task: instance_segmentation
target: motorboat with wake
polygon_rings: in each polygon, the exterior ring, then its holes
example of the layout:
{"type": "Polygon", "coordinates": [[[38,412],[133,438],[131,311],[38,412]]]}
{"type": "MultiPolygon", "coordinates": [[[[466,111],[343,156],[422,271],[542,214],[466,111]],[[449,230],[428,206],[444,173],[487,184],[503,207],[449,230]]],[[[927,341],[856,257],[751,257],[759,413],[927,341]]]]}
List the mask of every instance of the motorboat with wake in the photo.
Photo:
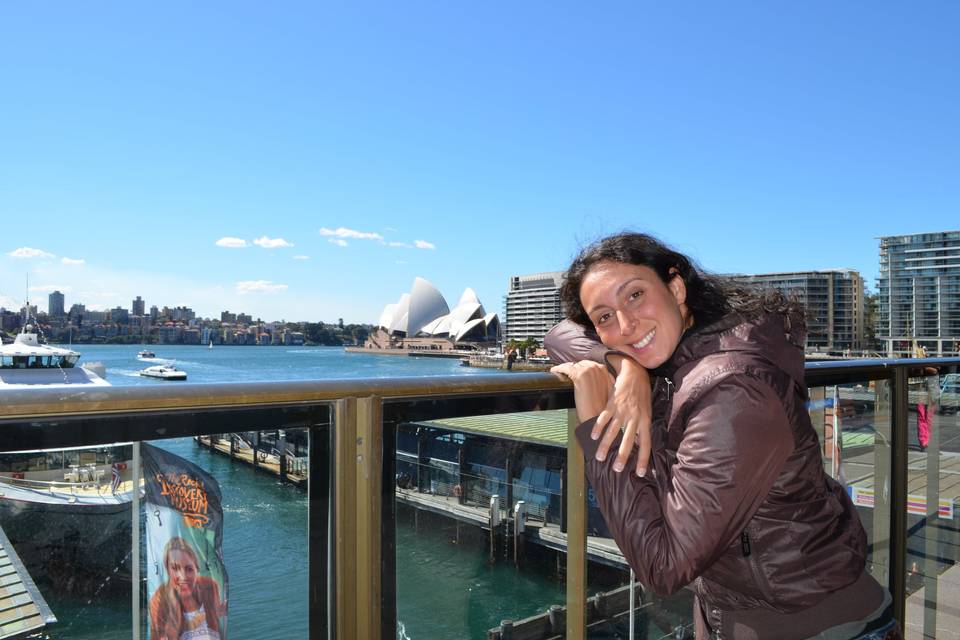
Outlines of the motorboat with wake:
{"type": "Polygon", "coordinates": [[[172,365],[167,364],[152,366],[142,370],[138,373],[142,376],[166,380],[186,380],[187,376],[186,372],[179,369],[172,365]]]}
{"type": "Polygon", "coordinates": [[[153,359],[157,357],[154,351],[148,350],[142,350],[138,352],[137,357],[139,359],[153,359]]]}

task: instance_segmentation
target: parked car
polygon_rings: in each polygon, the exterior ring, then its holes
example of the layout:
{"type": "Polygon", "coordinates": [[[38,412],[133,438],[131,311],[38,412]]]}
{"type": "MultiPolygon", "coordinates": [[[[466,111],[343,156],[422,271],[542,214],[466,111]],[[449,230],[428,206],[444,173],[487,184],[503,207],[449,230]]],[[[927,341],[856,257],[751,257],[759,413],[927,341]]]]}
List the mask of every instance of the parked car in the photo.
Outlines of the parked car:
{"type": "Polygon", "coordinates": [[[960,408],[960,374],[947,374],[941,383],[940,406],[940,414],[957,413],[960,408]]]}

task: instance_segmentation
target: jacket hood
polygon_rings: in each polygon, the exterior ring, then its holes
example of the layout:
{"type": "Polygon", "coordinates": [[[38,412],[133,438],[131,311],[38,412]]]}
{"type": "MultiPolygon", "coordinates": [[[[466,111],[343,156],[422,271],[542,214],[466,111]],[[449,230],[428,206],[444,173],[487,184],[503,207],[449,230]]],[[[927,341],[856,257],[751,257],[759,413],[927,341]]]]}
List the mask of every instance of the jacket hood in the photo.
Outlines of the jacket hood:
{"type": "Polygon", "coordinates": [[[672,379],[676,376],[677,371],[689,363],[708,355],[723,352],[744,352],[758,355],[783,371],[800,384],[804,382],[804,364],[803,347],[805,339],[804,321],[779,313],[765,313],[751,319],[734,312],[711,324],[700,327],[694,326],[684,334],[677,348],[668,361],[653,373],[672,379]]]}

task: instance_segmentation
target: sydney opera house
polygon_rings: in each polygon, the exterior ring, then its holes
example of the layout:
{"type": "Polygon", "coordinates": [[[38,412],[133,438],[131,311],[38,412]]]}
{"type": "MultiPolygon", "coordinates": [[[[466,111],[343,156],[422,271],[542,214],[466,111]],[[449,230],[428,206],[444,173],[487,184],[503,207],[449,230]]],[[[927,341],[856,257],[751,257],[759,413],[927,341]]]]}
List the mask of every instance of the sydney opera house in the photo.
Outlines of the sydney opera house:
{"type": "Polygon", "coordinates": [[[417,277],[408,293],[404,293],[396,303],[387,304],[380,316],[375,330],[368,338],[365,347],[371,349],[392,349],[437,351],[472,350],[496,345],[501,323],[495,313],[486,313],[472,288],[465,289],[456,306],[451,310],[441,293],[427,280],[417,277]]]}

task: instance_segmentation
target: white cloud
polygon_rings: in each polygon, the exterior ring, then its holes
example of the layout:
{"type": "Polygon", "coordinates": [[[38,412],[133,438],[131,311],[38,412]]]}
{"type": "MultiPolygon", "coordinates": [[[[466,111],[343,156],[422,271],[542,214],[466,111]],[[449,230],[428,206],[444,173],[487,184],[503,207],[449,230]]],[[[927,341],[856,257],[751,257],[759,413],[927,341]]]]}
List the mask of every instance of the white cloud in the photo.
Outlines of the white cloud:
{"type": "Polygon", "coordinates": [[[45,251],[28,247],[21,247],[8,253],[8,256],[16,258],[54,258],[54,255],[45,251]]]}
{"type": "Polygon", "coordinates": [[[266,236],[263,236],[254,240],[253,243],[263,248],[268,249],[282,248],[293,247],[294,245],[282,238],[270,238],[266,236]]]}
{"type": "Polygon", "coordinates": [[[379,234],[374,232],[364,232],[342,227],[332,230],[324,227],[319,230],[320,235],[325,237],[332,236],[339,238],[364,239],[383,241],[383,237],[379,234]]]}
{"type": "Polygon", "coordinates": [[[294,258],[292,259],[299,260],[309,260],[311,256],[303,255],[297,255],[292,257],[294,258]]]}
{"type": "Polygon", "coordinates": [[[32,292],[49,293],[55,291],[59,291],[62,293],[67,293],[72,291],[72,287],[68,285],[39,285],[35,286],[32,286],[28,289],[32,292]]]}
{"type": "Polygon", "coordinates": [[[61,257],[61,263],[65,265],[81,265],[85,264],[85,259],[74,259],[67,257],[61,257]]]}
{"type": "Polygon", "coordinates": [[[417,248],[422,249],[427,249],[432,250],[436,248],[435,245],[427,241],[421,240],[415,240],[414,243],[417,248]]]}
{"type": "Polygon", "coordinates": [[[330,237],[329,242],[338,246],[344,247],[348,246],[348,243],[344,240],[340,238],[331,238],[330,237]]]}
{"type": "Polygon", "coordinates": [[[410,243],[392,241],[387,243],[389,245],[387,246],[396,247],[409,248],[413,248],[413,245],[409,244],[410,243]]]}
{"type": "Polygon", "coordinates": [[[228,248],[244,248],[248,246],[246,240],[240,238],[227,236],[219,239],[215,242],[216,246],[228,248]]]}
{"type": "Polygon", "coordinates": [[[403,265],[407,264],[407,262],[402,260],[399,260],[395,261],[395,264],[399,265],[403,265]]]}
{"type": "Polygon", "coordinates": [[[276,284],[271,281],[263,280],[253,280],[249,281],[240,281],[236,283],[235,288],[237,294],[244,295],[254,293],[264,293],[269,294],[282,292],[288,289],[288,285],[282,284],[276,284]]]}
{"type": "Polygon", "coordinates": [[[0,294],[0,307],[4,308],[8,310],[19,308],[22,304],[11,298],[0,294]]]}

